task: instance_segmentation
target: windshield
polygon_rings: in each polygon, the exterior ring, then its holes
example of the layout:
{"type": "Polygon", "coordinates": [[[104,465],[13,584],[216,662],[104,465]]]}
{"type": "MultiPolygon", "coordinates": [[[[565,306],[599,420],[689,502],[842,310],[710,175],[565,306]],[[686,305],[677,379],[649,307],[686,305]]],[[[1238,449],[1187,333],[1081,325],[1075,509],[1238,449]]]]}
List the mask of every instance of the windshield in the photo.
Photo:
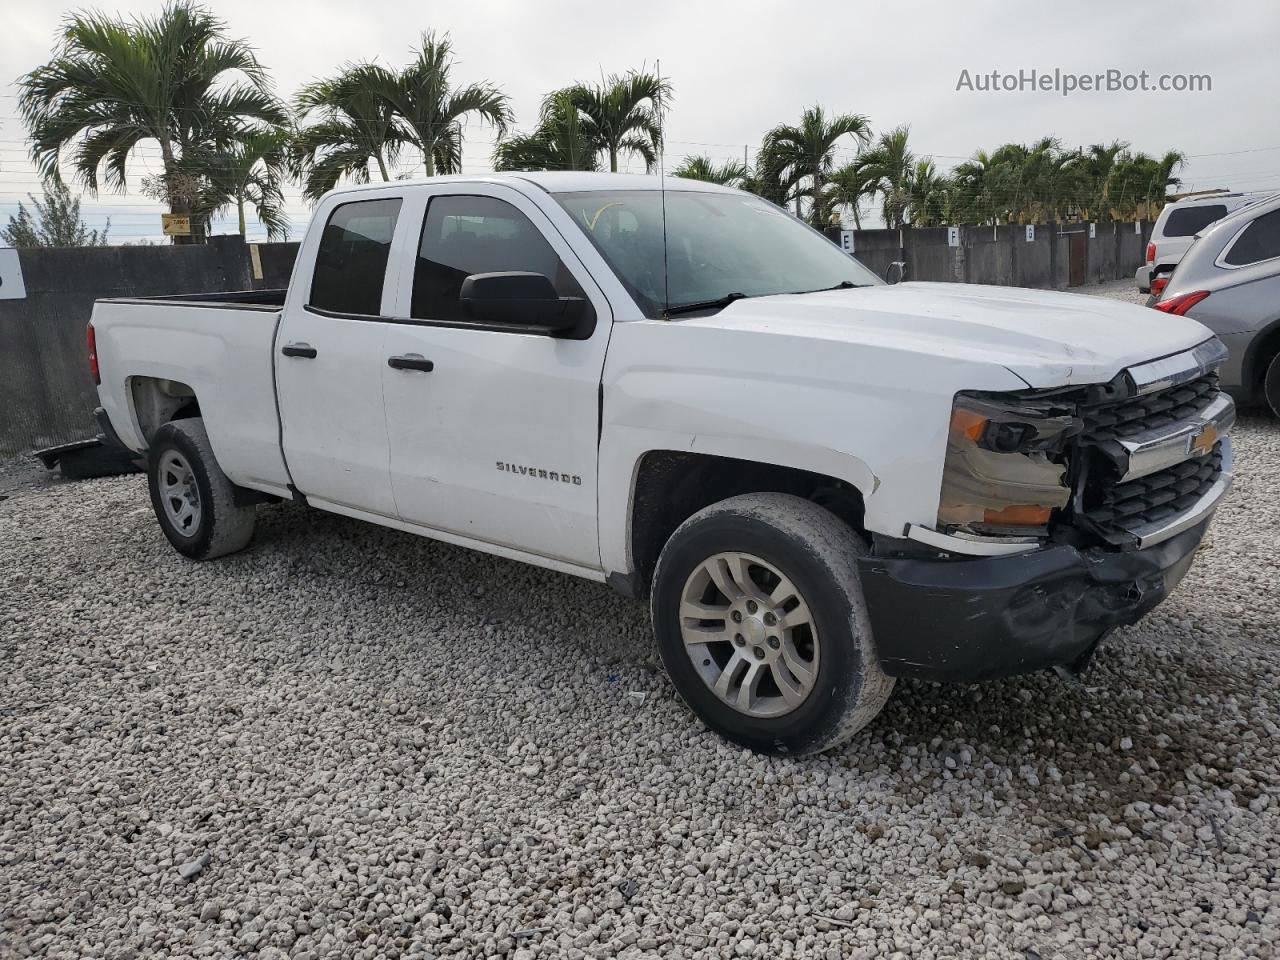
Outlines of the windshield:
{"type": "Polygon", "coordinates": [[[820,234],[770,202],[748,194],[666,190],[666,222],[669,241],[664,262],[662,192],[655,190],[596,191],[555,195],[625,285],[647,317],[660,317],[665,305],[675,309],[740,294],[749,297],[882,283],[874,274],[820,234]]]}

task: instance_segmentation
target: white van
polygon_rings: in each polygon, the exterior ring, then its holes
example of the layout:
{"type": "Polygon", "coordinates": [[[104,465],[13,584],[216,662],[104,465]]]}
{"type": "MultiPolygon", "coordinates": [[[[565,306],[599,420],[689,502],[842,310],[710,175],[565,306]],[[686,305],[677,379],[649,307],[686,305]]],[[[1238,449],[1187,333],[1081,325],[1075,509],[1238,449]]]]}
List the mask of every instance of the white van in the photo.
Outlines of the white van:
{"type": "Polygon", "coordinates": [[[1268,195],[1264,193],[1216,192],[1187,197],[1165,205],[1157,219],[1148,245],[1144,264],[1138,268],[1135,278],[1139,292],[1151,292],[1151,279],[1161,272],[1167,277],[1194,241],[1196,234],[1231,213],[1268,195]]]}

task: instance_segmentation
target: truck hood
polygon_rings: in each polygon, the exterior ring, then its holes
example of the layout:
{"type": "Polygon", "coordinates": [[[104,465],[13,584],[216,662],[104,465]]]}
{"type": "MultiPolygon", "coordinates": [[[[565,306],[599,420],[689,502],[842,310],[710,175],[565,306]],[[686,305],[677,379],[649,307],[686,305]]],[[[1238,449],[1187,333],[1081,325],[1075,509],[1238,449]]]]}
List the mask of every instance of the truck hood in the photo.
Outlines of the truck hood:
{"type": "Polygon", "coordinates": [[[925,282],[911,282],[806,294],[768,296],[737,301],[713,315],[682,320],[684,324],[721,327],[895,347],[922,354],[1001,364],[1034,388],[1106,381],[1128,366],[1182,351],[1210,338],[1213,332],[1193,320],[1106,298],[1057,292],[995,286],[925,282]]]}

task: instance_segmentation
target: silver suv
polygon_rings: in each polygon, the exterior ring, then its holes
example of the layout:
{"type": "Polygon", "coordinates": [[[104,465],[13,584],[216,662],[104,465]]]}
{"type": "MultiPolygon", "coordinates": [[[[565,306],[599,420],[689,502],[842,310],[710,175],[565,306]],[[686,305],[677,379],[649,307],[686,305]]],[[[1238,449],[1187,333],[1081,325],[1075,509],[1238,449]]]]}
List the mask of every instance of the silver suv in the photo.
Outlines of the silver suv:
{"type": "Polygon", "coordinates": [[[1280,416],[1280,194],[1246,206],[1205,230],[1186,253],[1154,307],[1170,314],[1190,316],[1211,328],[1226,344],[1230,354],[1220,373],[1222,386],[1242,404],[1265,403],[1276,416],[1280,416]]]}
{"type": "Polygon", "coordinates": [[[1258,200],[1265,198],[1267,194],[1218,191],[1213,193],[1185,197],[1165,205],[1158,216],[1146,249],[1145,263],[1136,271],[1135,278],[1139,291],[1158,295],[1170,274],[1194,242],[1196,236],[1215,222],[1258,200]],[[1154,287],[1153,281],[1160,278],[1154,287]]]}

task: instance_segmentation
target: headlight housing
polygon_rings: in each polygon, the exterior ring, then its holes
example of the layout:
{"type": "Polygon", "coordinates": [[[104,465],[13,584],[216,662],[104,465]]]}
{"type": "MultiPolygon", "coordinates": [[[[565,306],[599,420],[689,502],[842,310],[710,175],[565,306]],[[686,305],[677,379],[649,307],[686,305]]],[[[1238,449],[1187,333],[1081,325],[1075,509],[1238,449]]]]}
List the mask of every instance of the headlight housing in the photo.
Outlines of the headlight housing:
{"type": "Polygon", "coordinates": [[[965,532],[983,536],[1046,536],[1053,512],[1069,503],[1067,450],[1071,439],[1082,430],[1082,422],[1071,411],[1047,398],[1011,395],[960,393],[955,398],[949,428],[937,527],[944,532],[965,532]]]}

